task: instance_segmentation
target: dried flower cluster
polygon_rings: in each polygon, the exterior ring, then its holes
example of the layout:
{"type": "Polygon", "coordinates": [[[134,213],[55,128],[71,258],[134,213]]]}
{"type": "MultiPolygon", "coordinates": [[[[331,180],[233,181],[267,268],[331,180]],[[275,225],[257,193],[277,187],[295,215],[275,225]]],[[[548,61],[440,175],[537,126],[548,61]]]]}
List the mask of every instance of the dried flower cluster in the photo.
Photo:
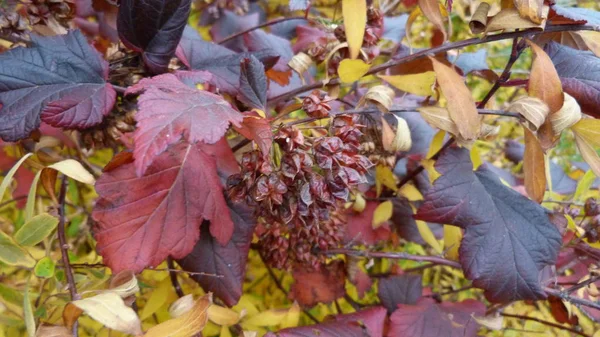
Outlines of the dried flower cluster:
{"type": "Polygon", "coordinates": [[[338,246],[343,234],[340,220],[334,215],[343,202],[348,200],[351,188],[366,181],[365,174],[372,165],[368,159],[359,153],[361,132],[354,116],[336,116],[331,124],[331,136],[309,138],[304,136],[297,128],[290,126],[281,127],[274,136],[274,140],[282,154],[280,160],[270,160],[257,151],[245,153],[242,160],[242,172],[229,178],[228,182],[230,197],[234,200],[242,200],[257,206],[258,216],[265,228],[261,235],[259,244],[263,255],[270,264],[278,268],[287,268],[296,263],[316,267],[324,260],[314,252],[338,246]]]}

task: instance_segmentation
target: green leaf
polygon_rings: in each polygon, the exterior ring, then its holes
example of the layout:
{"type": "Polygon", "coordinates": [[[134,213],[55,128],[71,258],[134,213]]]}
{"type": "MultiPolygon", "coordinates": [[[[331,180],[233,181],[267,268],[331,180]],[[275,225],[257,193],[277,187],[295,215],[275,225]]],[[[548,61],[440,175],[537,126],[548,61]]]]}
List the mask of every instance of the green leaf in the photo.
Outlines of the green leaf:
{"type": "Polygon", "coordinates": [[[575,194],[573,200],[577,201],[582,199],[583,198],[585,193],[591,189],[592,185],[596,178],[596,176],[592,170],[588,170],[585,174],[580,180],[577,186],[575,194]]]}
{"type": "Polygon", "coordinates": [[[9,236],[3,232],[0,231],[0,261],[1,261],[9,265],[16,266],[18,265],[30,268],[35,265],[35,260],[20,246],[9,236]]]}
{"type": "Polygon", "coordinates": [[[53,260],[48,257],[44,257],[38,261],[34,269],[34,272],[37,277],[42,278],[49,278],[54,276],[55,272],[55,264],[53,260]]]}
{"type": "Polygon", "coordinates": [[[58,223],[58,219],[46,213],[44,213],[34,217],[20,228],[15,234],[15,240],[20,244],[24,246],[34,246],[49,236],[51,232],[55,229],[58,223]]]}
{"type": "Polygon", "coordinates": [[[26,159],[33,155],[33,153],[28,153],[19,160],[11,169],[4,178],[1,184],[0,185],[0,201],[1,201],[13,177],[18,169],[26,159]]]}
{"type": "Polygon", "coordinates": [[[31,301],[29,299],[29,280],[28,280],[25,288],[24,295],[23,303],[24,319],[27,331],[28,337],[35,337],[36,333],[36,327],[35,320],[33,314],[33,310],[31,305],[31,301]]]}
{"type": "Polygon", "coordinates": [[[42,171],[38,171],[33,180],[30,189],[27,199],[25,211],[25,222],[28,222],[33,216],[35,208],[35,203],[37,191],[37,187],[42,171]]]}

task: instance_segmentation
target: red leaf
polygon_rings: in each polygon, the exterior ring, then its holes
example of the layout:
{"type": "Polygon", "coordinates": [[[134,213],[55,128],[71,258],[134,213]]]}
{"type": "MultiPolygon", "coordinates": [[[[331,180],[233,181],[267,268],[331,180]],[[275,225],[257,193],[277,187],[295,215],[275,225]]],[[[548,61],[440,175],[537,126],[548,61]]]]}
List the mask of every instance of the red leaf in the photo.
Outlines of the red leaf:
{"type": "Polygon", "coordinates": [[[380,306],[377,306],[350,314],[340,315],[335,316],[335,320],[339,322],[343,322],[348,323],[358,322],[366,327],[370,337],[383,337],[384,322],[386,318],[387,314],[385,308],[380,306]]]}
{"type": "Polygon", "coordinates": [[[327,265],[321,266],[319,270],[313,270],[306,268],[300,268],[294,269],[293,274],[295,282],[292,286],[290,295],[302,306],[311,307],[319,303],[329,303],[345,295],[345,273],[344,262],[339,259],[327,265]]]}
{"type": "Polygon", "coordinates": [[[166,149],[168,145],[176,143],[182,138],[189,143],[203,142],[211,144],[216,142],[222,138],[231,123],[239,127],[244,116],[232,108],[230,104],[221,97],[206,91],[201,91],[186,85],[173,74],[164,74],[148,79],[143,79],[137,84],[127,90],[126,94],[144,92],[138,99],[139,110],[136,115],[137,127],[134,134],[135,140],[135,148],[134,152],[136,171],[139,176],[143,175],[147,167],[166,149]]]}
{"type": "Polygon", "coordinates": [[[270,120],[249,114],[246,114],[241,126],[241,127],[234,129],[248,139],[255,141],[261,151],[265,156],[269,155],[272,146],[273,140],[273,134],[271,130],[270,120]]]}
{"type": "Polygon", "coordinates": [[[192,252],[184,258],[177,261],[183,270],[199,273],[222,275],[222,279],[213,276],[196,274],[191,276],[195,281],[199,283],[206,292],[212,292],[229,306],[236,305],[243,292],[243,286],[249,249],[255,225],[253,210],[242,204],[236,204],[229,202],[229,211],[235,227],[231,240],[224,246],[218,243],[208,232],[208,223],[202,224],[200,240],[196,244],[192,252]]]}
{"type": "Polygon", "coordinates": [[[378,296],[381,302],[387,309],[391,313],[396,310],[397,306],[400,304],[415,304],[422,295],[422,277],[419,275],[393,275],[379,280],[378,291],[378,296]]]}
{"type": "Polygon", "coordinates": [[[169,147],[163,154],[156,157],[143,177],[136,177],[134,163],[126,163],[102,175],[96,183],[96,188],[99,198],[92,215],[96,222],[95,237],[98,243],[97,249],[104,258],[105,263],[116,273],[128,269],[138,272],[149,266],[156,266],[171,254],[175,258],[182,258],[191,252],[199,237],[199,227],[203,218],[212,222],[210,229],[211,234],[223,245],[227,244],[233,232],[233,225],[223,194],[221,183],[217,174],[216,160],[206,153],[203,144],[193,145],[181,143],[169,147]]]}
{"type": "Polygon", "coordinates": [[[478,301],[472,300],[468,300],[456,303],[448,302],[444,302],[438,305],[434,300],[427,298],[423,298],[414,305],[398,305],[398,309],[390,316],[391,324],[387,337],[462,337],[477,336],[478,325],[472,317],[472,314],[482,316],[485,314],[485,305],[478,301]]]}
{"type": "Polygon", "coordinates": [[[385,223],[376,229],[373,229],[372,222],[374,212],[378,205],[378,203],[373,201],[368,201],[365,208],[360,214],[352,211],[348,214],[347,225],[345,232],[345,242],[362,243],[367,245],[371,245],[383,240],[387,240],[390,235],[389,224],[385,223]]]}

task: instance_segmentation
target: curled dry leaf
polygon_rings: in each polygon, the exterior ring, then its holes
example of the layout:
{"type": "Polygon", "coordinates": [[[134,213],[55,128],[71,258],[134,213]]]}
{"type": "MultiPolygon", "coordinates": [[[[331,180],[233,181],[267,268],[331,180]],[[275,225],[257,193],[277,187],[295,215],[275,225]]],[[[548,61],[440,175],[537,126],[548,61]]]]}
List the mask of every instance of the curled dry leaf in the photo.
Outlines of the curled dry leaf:
{"type": "Polygon", "coordinates": [[[513,102],[507,109],[509,111],[516,112],[522,115],[525,119],[525,123],[528,128],[532,131],[537,131],[539,127],[543,124],[549,114],[550,110],[548,106],[543,101],[538,98],[527,96],[519,99],[513,102]]]}
{"type": "Polygon", "coordinates": [[[517,9],[521,16],[522,17],[531,21],[537,24],[541,24],[545,18],[543,15],[543,7],[544,0],[514,0],[517,9]]]}
{"type": "Polygon", "coordinates": [[[71,302],[65,307],[65,311],[77,312],[77,310],[69,309],[70,306],[74,306],[81,310],[79,313],[83,312],[98,322],[111,329],[137,336],[142,334],[140,319],[132,308],[126,306],[121,297],[117,293],[107,292],[88,298],[71,302]]]}
{"type": "Polygon", "coordinates": [[[540,30],[543,30],[545,26],[547,17],[549,10],[549,6],[544,6],[542,14],[543,19],[540,23],[536,23],[522,17],[517,9],[513,8],[504,9],[489,20],[485,30],[485,34],[492,32],[502,30],[531,29],[536,28],[540,30]]]}
{"type": "Polygon", "coordinates": [[[212,293],[208,293],[198,299],[190,310],[180,316],[161,323],[149,329],[143,337],[187,337],[195,335],[203,329],[208,320],[208,309],[212,302],[212,293]]]}
{"type": "Polygon", "coordinates": [[[461,136],[466,140],[475,140],[479,134],[480,128],[480,120],[476,106],[470,91],[464,82],[464,79],[455,71],[450,67],[438,61],[437,59],[430,57],[431,62],[432,61],[437,81],[440,86],[443,93],[447,100],[447,107],[450,118],[454,121],[461,136]]]}
{"type": "Polygon", "coordinates": [[[473,15],[469,23],[470,30],[474,34],[478,34],[484,32],[486,29],[488,18],[488,13],[490,9],[490,4],[486,2],[481,2],[478,6],[473,15]]]}
{"type": "Polygon", "coordinates": [[[312,58],[303,52],[300,52],[293,57],[288,63],[288,66],[297,73],[300,77],[304,85],[305,81],[303,75],[309,68],[313,63],[312,58]]]}
{"type": "Polygon", "coordinates": [[[405,119],[404,119],[395,115],[394,116],[397,122],[396,125],[396,131],[394,132],[393,130],[384,118],[382,118],[382,140],[383,146],[385,150],[391,152],[406,151],[410,150],[412,144],[411,133],[408,124],[405,119]]]}
{"type": "Polygon", "coordinates": [[[357,107],[364,106],[365,102],[369,102],[374,103],[378,107],[380,111],[388,113],[392,105],[395,95],[394,91],[390,88],[386,86],[382,85],[378,85],[370,88],[367,92],[361,99],[357,105],[357,107]]]}
{"type": "Polygon", "coordinates": [[[566,93],[564,93],[564,103],[562,107],[559,111],[555,113],[550,116],[550,120],[554,137],[560,137],[560,134],[566,129],[576,124],[582,117],[580,105],[578,103],[573,97],[566,93]]]}
{"type": "Polygon", "coordinates": [[[172,318],[177,318],[188,312],[193,308],[194,304],[194,299],[192,294],[188,294],[180,298],[173,302],[169,308],[169,313],[172,318]]]}
{"type": "Polygon", "coordinates": [[[421,115],[430,125],[434,127],[452,134],[456,136],[459,134],[457,124],[451,119],[447,109],[445,108],[433,106],[429,106],[427,107],[421,107],[417,109],[421,114],[421,115]]]}
{"type": "Polygon", "coordinates": [[[47,167],[47,169],[52,169],[61,173],[73,179],[86,184],[93,185],[95,184],[95,180],[93,176],[84,168],[82,164],[75,160],[71,159],[69,159],[53,164],[47,167]]]}

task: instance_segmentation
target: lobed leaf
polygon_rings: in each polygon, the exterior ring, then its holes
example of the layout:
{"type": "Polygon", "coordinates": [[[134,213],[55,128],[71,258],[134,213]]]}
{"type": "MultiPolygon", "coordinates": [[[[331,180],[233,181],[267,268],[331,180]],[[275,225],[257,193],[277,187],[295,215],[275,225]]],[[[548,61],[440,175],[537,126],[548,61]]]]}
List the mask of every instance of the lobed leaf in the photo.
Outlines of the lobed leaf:
{"type": "Polygon", "coordinates": [[[115,103],[116,93],[110,84],[105,82],[108,77],[108,64],[88,43],[80,31],[76,30],[64,35],[45,37],[32,35],[31,48],[19,47],[0,54],[0,84],[0,138],[6,141],[15,141],[28,137],[32,131],[38,128],[42,120],[52,126],[71,129],[84,129],[99,124],[110,111],[115,103]]]}
{"type": "Polygon", "coordinates": [[[468,150],[455,148],[447,149],[437,162],[435,168],[442,175],[425,195],[425,200],[415,217],[422,220],[455,225],[464,229],[465,233],[459,251],[461,264],[468,279],[472,280],[475,286],[484,289],[486,298],[493,302],[507,302],[526,299],[536,300],[546,298],[538,277],[539,273],[544,267],[555,263],[561,243],[560,233],[550,221],[544,208],[501,183],[495,174],[483,165],[474,173],[468,150]]]}
{"type": "Polygon", "coordinates": [[[422,277],[419,275],[394,275],[379,279],[378,288],[378,296],[382,304],[390,314],[396,310],[399,304],[407,304],[412,305],[417,303],[417,300],[422,296],[422,277]]]}

